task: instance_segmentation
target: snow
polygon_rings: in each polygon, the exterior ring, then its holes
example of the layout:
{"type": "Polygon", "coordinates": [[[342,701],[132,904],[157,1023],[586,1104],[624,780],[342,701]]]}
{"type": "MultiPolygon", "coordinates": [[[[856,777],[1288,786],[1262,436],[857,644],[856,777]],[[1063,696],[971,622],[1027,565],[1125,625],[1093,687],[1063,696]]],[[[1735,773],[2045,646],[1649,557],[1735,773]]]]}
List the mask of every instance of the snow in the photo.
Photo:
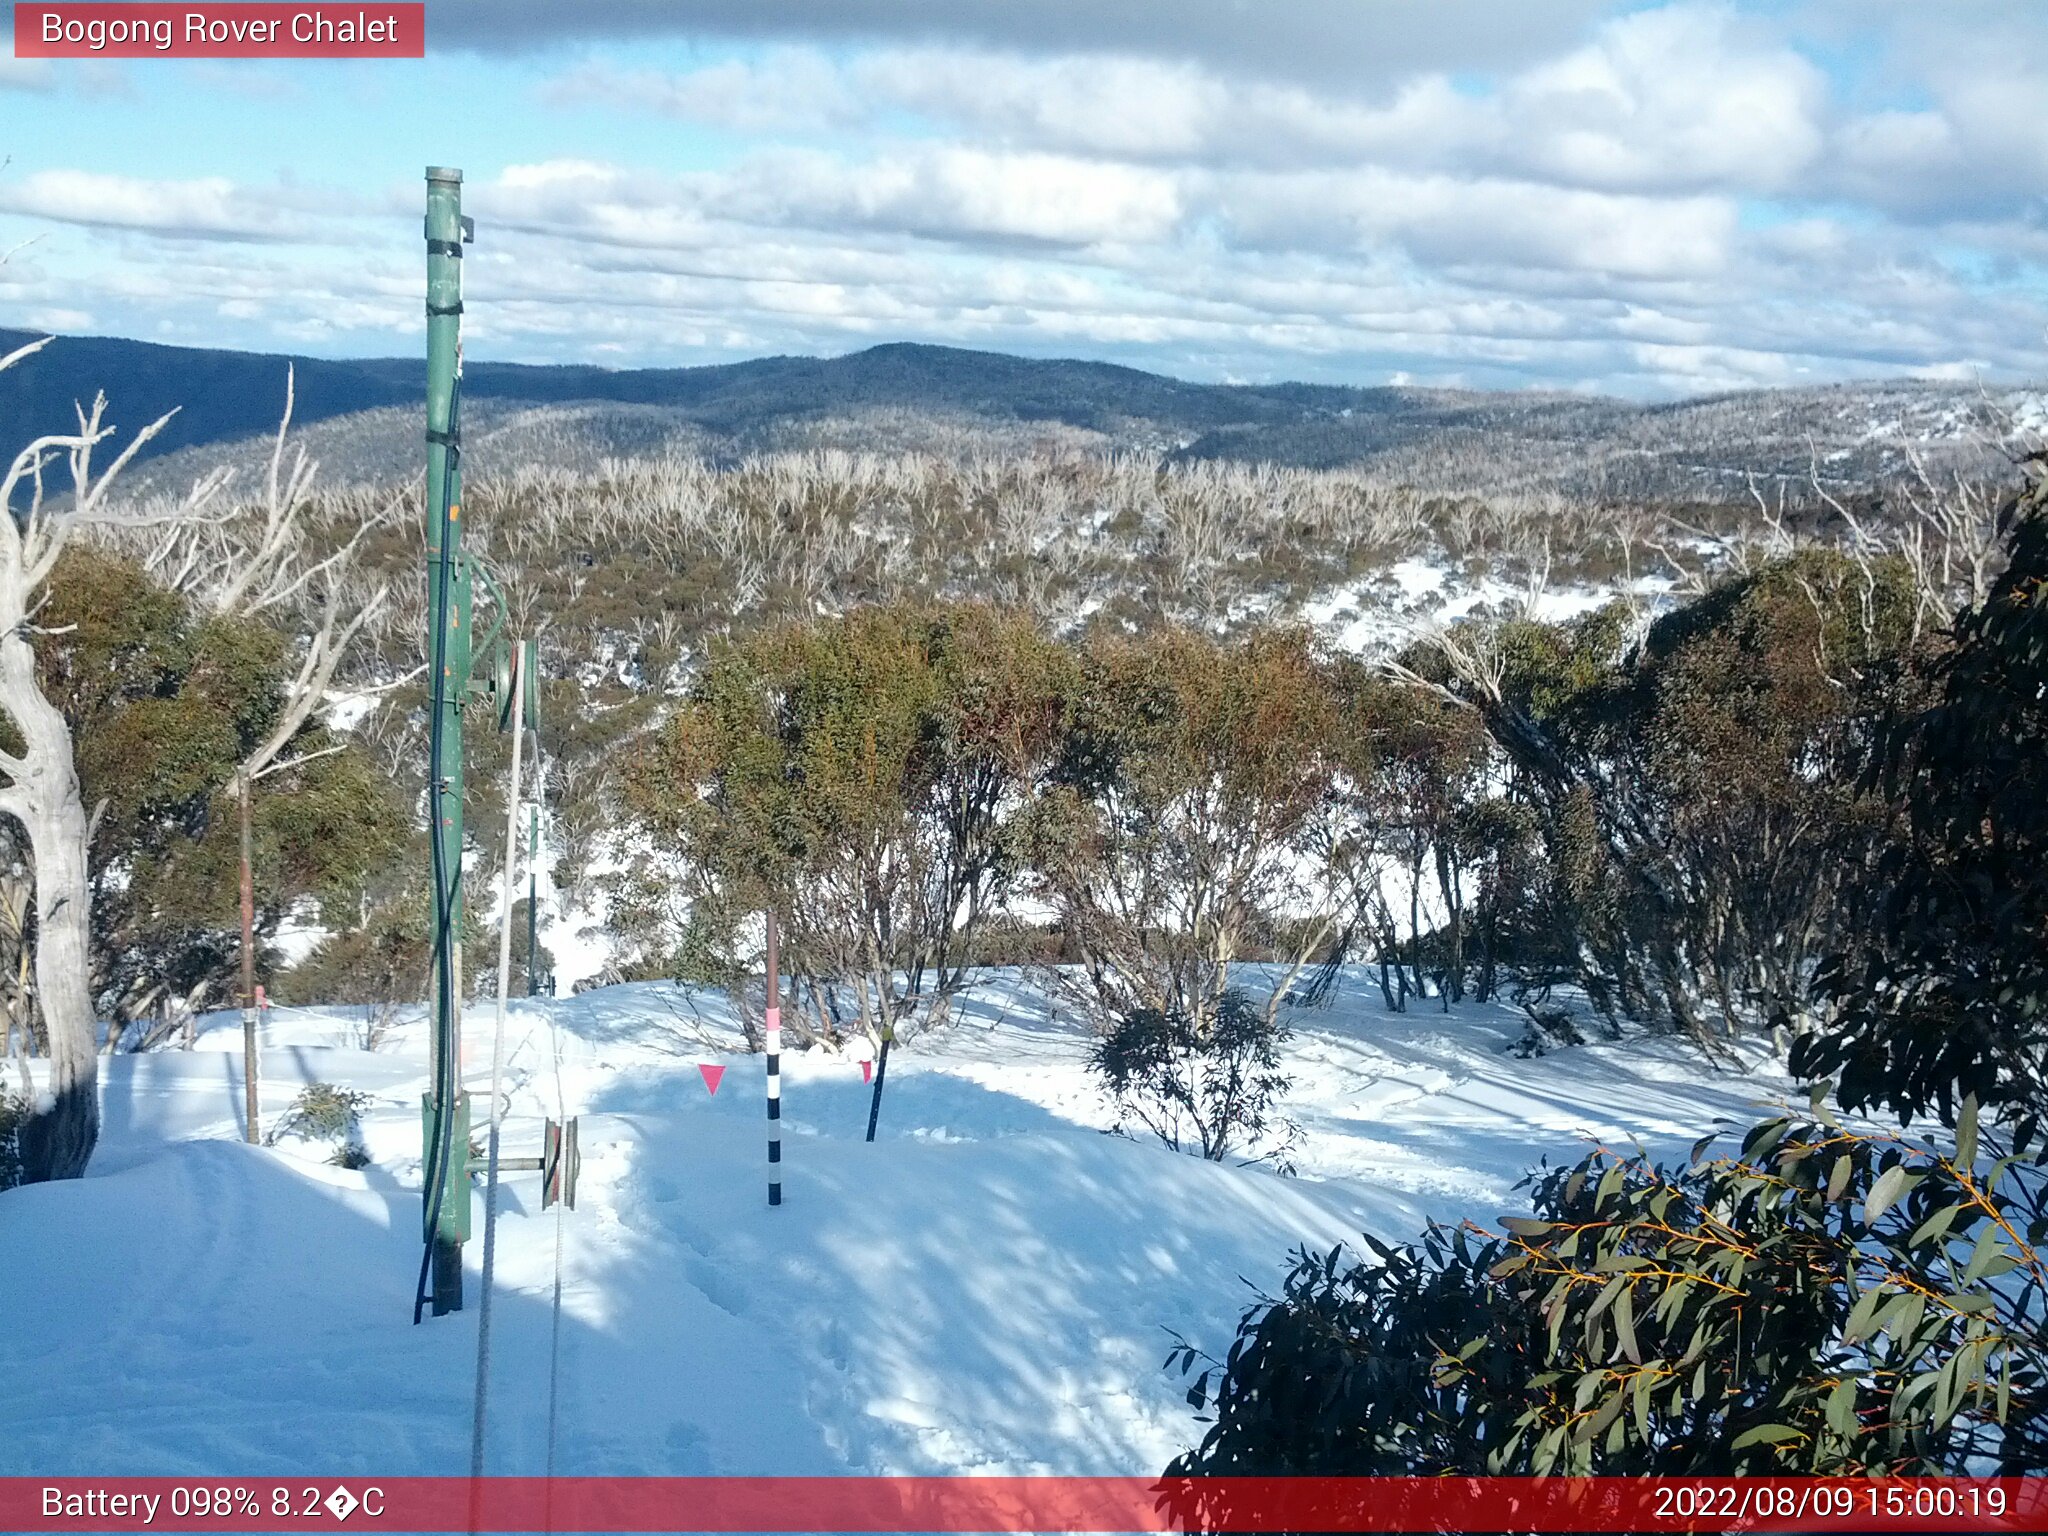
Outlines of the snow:
{"type": "MultiPolygon", "coordinates": [[[[855,1049],[785,1054],[785,1205],[767,1209],[761,1058],[741,1056],[723,998],[653,983],[513,1005],[505,1154],[531,1156],[558,1101],[582,1118],[578,1208],[565,1216],[560,1471],[568,1473],[1152,1473],[1200,1434],[1178,1380],[1160,1369],[1173,1330],[1219,1351],[1256,1286],[1276,1286],[1295,1244],[1413,1236],[1426,1217],[1488,1217],[1520,1206],[1512,1185],[1538,1159],[1575,1160],[1589,1135],[1677,1156],[1720,1115],[1744,1121],[1790,1085],[1760,1058],[1750,1075],[1719,1075],[1674,1042],[1639,1039],[1516,1058],[1521,1016],[1500,1006],[1385,1008],[1369,971],[1347,973],[1330,1009],[1292,1011],[1290,1116],[1301,1125],[1297,1175],[1212,1163],[1104,1132],[1112,1117],[1084,1067],[1085,1038],[1022,973],[983,972],[956,1024],[891,1056],[877,1143],[862,1144],[868,1101],[855,1049]],[[699,1060],[731,1067],[714,1098],[698,1076],[699,1060]]],[[[361,1172],[326,1165],[324,1146],[242,1144],[240,1026],[233,1014],[205,1017],[196,1049],[104,1058],[105,1136],[88,1179],[0,1194],[0,1233],[16,1327],[0,1335],[0,1368],[35,1389],[0,1396],[0,1474],[455,1473],[466,1468],[481,1240],[469,1244],[469,1310],[412,1327],[426,1030],[414,1007],[369,1051],[363,1009],[274,1009],[264,1019],[263,1115],[273,1125],[304,1082],[328,1080],[371,1094],[361,1172]]],[[[542,1470],[556,1214],[540,1210],[537,1174],[503,1180],[493,1339],[491,1471],[542,1470]]],[[[483,1103],[492,1009],[468,1011],[469,1082],[483,1103]]]]}
{"type": "Polygon", "coordinates": [[[1654,611],[1667,606],[1670,579],[1653,576],[1606,584],[1577,584],[1535,591],[1488,574],[1474,582],[1447,565],[1413,557],[1318,593],[1300,605],[1299,616],[1344,652],[1365,657],[1398,650],[1424,633],[1482,613],[1522,614],[1545,623],[1562,623],[1591,612],[1620,597],[1632,596],[1654,611]]]}
{"type": "Polygon", "coordinates": [[[329,931],[319,922],[318,902],[310,898],[305,898],[294,904],[281,921],[270,943],[281,966],[288,967],[301,963],[330,936],[329,931]]]}
{"type": "Polygon", "coordinates": [[[353,731],[373,714],[384,701],[384,694],[377,690],[359,691],[333,690],[325,695],[327,723],[330,729],[337,731],[353,731]]]}

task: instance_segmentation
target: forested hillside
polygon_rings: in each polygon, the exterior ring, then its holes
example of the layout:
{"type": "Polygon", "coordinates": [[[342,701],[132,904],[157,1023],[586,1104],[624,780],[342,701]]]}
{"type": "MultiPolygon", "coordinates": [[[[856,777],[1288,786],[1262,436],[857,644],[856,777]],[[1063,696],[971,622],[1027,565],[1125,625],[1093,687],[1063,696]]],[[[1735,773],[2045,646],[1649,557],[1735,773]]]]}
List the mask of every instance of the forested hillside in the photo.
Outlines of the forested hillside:
{"type": "MultiPolygon", "coordinates": [[[[464,390],[478,469],[500,475],[542,468],[590,473],[606,459],[678,453],[729,461],[752,455],[816,449],[916,452],[956,458],[1063,450],[1325,469],[1353,467],[1437,494],[1546,491],[1679,502],[1745,499],[1753,479],[1771,496],[1818,478],[1840,492],[1916,472],[1985,474],[2017,431],[2044,420],[2041,389],[1909,382],[1762,391],[1645,405],[1581,394],[1288,384],[1204,385],[1095,362],[1017,357],[938,346],[889,344],[833,358],[781,357],[693,368],[622,370],[470,361],[464,390]]],[[[110,338],[64,337],[0,377],[0,411],[15,420],[51,419],[104,388],[137,423],[180,410],[137,477],[167,490],[223,463],[260,463],[288,364],[298,373],[298,423],[332,483],[402,481],[417,473],[416,412],[423,398],[423,366],[407,358],[336,361],[169,347],[110,338]]],[[[0,331],[0,353],[33,337],[0,331]]]]}

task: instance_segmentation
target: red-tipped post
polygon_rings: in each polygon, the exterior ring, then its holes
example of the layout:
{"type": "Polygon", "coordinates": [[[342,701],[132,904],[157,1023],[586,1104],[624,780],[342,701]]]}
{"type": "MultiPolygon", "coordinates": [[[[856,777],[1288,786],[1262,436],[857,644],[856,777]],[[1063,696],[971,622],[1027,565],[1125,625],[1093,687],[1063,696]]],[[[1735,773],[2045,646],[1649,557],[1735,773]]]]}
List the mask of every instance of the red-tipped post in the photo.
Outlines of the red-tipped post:
{"type": "Polygon", "coordinates": [[[774,1208],[782,1203],[781,1166],[781,1083],[780,1074],[781,1022],[779,1000],[779,962],[777,922],[772,910],[766,916],[766,974],[765,1035],[767,1114],[769,1126],[768,1153],[769,1174],[768,1204],[774,1208]]]}

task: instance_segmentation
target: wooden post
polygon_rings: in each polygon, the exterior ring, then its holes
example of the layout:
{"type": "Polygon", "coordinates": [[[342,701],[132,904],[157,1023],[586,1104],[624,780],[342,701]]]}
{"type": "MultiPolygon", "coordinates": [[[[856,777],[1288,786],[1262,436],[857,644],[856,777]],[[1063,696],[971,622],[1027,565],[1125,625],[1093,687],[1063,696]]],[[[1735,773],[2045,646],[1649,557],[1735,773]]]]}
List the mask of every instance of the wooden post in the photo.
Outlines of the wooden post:
{"type": "Polygon", "coordinates": [[[769,1173],[768,1202],[771,1207],[779,1206],[782,1200],[780,1119],[781,1111],[780,1055],[781,1045],[781,1025],[779,999],[779,963],[777,922],[771,910],[766,916],[766,1001],[764,1022],[765,1030],[769,1173]]]}
{"type": "Polygon", "coordinates": [[[240,853],[240,894],[242,1012],[244,1035],[246,1123],[246,1141],[251,1144],[259,1143],[259,1041],[254,968],[253,849],[250,776],[244,771],[238,778],[240,853]]]}
{"type": "Polygon", "coordinates": [[[872,1093],[870,1114],[867,1126],[865,1140],[870,1143],[874,1141],[877,1129],[880,1103],[883,1091],[890,1048],[893,1041],[893,1024],[884,1022],[881,1033],[881,1045],[877,1060],[872,1093]]]}

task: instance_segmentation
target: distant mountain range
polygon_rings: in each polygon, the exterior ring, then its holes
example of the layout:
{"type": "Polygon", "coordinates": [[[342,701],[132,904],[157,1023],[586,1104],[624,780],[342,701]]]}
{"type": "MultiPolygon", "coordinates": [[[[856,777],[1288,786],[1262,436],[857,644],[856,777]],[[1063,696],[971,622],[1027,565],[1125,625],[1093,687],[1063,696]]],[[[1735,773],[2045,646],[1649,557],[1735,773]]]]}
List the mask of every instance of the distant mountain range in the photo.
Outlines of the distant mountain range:
{"type": "MultiPolygon", "coordinates": [[[[1554,489],[1580,494],[1719,500],[1745,492],[1749,479],[1864,485],[1898,472],[1913,455],[1990,469],[2013,436],[2048,423],[2040,391],[1909,382],[1753,392],[1652,407],[1581,395],[1322,386],[1197,384],[1106,363],[1034,359],[936,346],[890,343],[836,358],[776,357],[707,367],[627,370],[469,361],[463,385],[473,473],[535,461],[577,468],[607,457],[678,451],[720,458],[804,448],[1001,452],[1054,448],[1258,461],[1319,468],[1354,465],[1443,492],[1554,489]]],[[[423,359],[333,360],[167,346],[115,338],[62,337],[0,378],[0,418],[19,436],[68,424],[73,402],[106,391],[115,423],[130,429],[178,407],[151,467],[159,482],[253,453],[252,439],[275,431],[288,361],[296,371],[296,423],[329,482],[401,479],[418,465],[423,359]]],[[[0,330],[0,353],[34,338],[32,333],[0,330]]]]}

